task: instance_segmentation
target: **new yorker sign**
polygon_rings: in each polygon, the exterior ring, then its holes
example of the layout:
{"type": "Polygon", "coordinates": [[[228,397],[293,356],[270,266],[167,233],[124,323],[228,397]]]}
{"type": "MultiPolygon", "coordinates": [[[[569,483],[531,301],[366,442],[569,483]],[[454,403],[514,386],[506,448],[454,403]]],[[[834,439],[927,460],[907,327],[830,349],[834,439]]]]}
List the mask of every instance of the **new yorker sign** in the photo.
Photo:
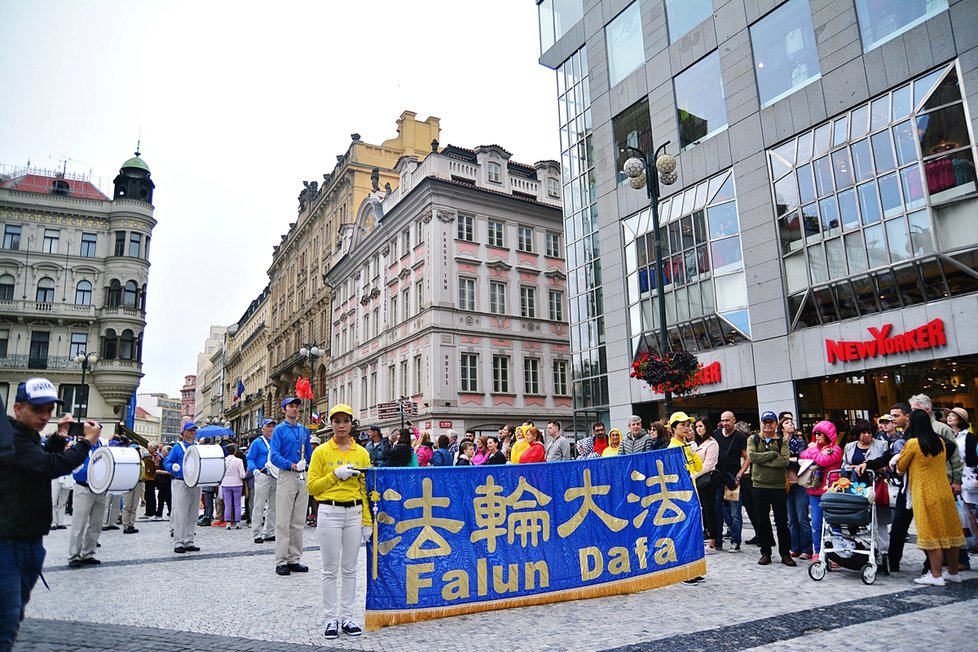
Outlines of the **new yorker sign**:
{"type": "Polygon", "coordinates": [[[893,324],[887,324],[880,328],[867,328],[873,339],[862,341],[837,341],[826,339],[827,360],[831,365],[839,361],[848,362],[946,346],[947,342],[943,319],[934,319],[926,324],[903,333],[892,334],[893,324]]]}

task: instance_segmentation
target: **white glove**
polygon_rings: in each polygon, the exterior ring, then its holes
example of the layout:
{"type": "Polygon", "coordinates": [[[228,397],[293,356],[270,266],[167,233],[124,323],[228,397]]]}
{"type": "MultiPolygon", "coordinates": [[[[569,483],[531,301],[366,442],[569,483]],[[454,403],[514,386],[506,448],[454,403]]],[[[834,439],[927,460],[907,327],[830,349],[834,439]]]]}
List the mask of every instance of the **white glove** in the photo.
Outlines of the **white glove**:
{"type": "Polygon", "coordinates": [[[302,458],[296,465],[296,471],[299,472],[303,472],[306,468],[306,461],[302,458]]]}
{"type": "Polygon", "coordinates": [[[172,470],[175,472],[179,472],[181,469],[181,465],[178,463],[174,463],[172,466],[172,470]]]}
{"type": "Polygon", "coordinates": [[[372,536],[373,532],[372,526],[362,526],[362,541],[364,545],[369,541],[372,536]]]}
{"type": "Polygon", "coordinates": [[[333,472],[336,477],[341,480],[346,480],[352,477],[360,476],[360,471],[356,470],[349,464],[335,468],[333,472]]]}

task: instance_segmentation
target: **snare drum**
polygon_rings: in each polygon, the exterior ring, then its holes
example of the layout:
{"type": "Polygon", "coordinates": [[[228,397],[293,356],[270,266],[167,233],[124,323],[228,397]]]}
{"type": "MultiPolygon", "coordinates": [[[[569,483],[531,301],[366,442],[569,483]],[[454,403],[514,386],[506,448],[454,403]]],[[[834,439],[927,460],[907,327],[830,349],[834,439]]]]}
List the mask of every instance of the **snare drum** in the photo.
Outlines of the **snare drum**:
{"type": "Polygon", "coordinates": [[[184,456],[183,467],[183,479],[188,487],[219,485],[223,479],[225,474],[224,451],[220,445],[195,445],[188,448],[184,456]]]}
{"type": "Polygon", "coordinates": [[[139,454],[137,450],[127,447],[99,447],[93,452],[88,466],[87,477],[87,482],[91,491],[96,494],[115,493],[125,493],[132,490],[139,483],[141,467],[139,454]]]}

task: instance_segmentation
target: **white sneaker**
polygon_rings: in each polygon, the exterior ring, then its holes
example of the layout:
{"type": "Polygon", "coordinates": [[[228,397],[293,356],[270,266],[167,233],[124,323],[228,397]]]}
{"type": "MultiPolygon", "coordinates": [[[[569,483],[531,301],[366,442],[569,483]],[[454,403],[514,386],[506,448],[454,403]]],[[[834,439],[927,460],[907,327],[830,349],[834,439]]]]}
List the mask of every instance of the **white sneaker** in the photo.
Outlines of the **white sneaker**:
{"type": "Polygon", "coordinates": [[[943,577],[935,577],[929,573],[926,574],[914,579],[914,583],[922,585],[938,586],[941,587],[945,586],[945,581],[943,577]]]}
{"type": "Polygon", "coordinates": [[[946,568],[942,572],[942,578],[945,582],[960,583],[964,580],[963,579],[960,574],[950,574],[946,568]]]}
{"type": "Polygon", "coordinates": [[[717,551],[712,547],[707,546],[704,550],[704,554],[707,555],[713,555],[717,554],[717,551]]]}

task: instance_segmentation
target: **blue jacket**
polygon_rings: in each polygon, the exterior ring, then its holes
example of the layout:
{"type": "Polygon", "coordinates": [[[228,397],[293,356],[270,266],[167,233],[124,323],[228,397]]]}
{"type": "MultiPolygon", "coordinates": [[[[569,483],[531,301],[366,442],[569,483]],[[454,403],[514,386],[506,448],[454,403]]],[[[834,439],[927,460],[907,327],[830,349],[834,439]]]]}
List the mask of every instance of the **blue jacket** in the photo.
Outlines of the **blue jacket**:
{"type": "Polygon", "coordinates": [[[247,457],[247,470],[253,473],[260,473],[265,467],[265,463],[268,458],[269,447],[263,436],[259,436],[251,444],[248,450],[247,457]]]}
{"type": "MultiPolygon", "coordinates": [[[[172,445],[170,452],[163,463],[164,469],[170,472],[174,478],[183,479],[183,461],[185,453],[183,447],[186,443],[181,440],[172,445]],[[173,470],[173,464],[179,464],[179,470],[173,470]]],[[[196,444],[190,444],[189,447],[196,444]]]]}
{"type": "Polygon", "coordinates": [[[304,457],[308,466],[311,456],[310,431],[304,426],[298,423],[294,426],[290,425],[286,420],[277,425],[273,431],[271,443],[271,461],[278,468],[288,470],[293,463],[297,463],[300,459],[300,448],[305,452],[304,457]]]}
{"type": "Polygon", "coordinates": [[[88,479],[87,472],[91,456],[95,449],[104,446],[103,442],[99,440],[98,445],[90,448],[89,454],[85,456],[84,461],[80,467],[72,473],[75,482],[87,484],[88,479]]]}
{"type": "Polygon", "coordinates": [[[430,466],[452,466],[453,462],[452,454],[446,449],[439,448],[435,450],[430,461],[430,466]]]}

